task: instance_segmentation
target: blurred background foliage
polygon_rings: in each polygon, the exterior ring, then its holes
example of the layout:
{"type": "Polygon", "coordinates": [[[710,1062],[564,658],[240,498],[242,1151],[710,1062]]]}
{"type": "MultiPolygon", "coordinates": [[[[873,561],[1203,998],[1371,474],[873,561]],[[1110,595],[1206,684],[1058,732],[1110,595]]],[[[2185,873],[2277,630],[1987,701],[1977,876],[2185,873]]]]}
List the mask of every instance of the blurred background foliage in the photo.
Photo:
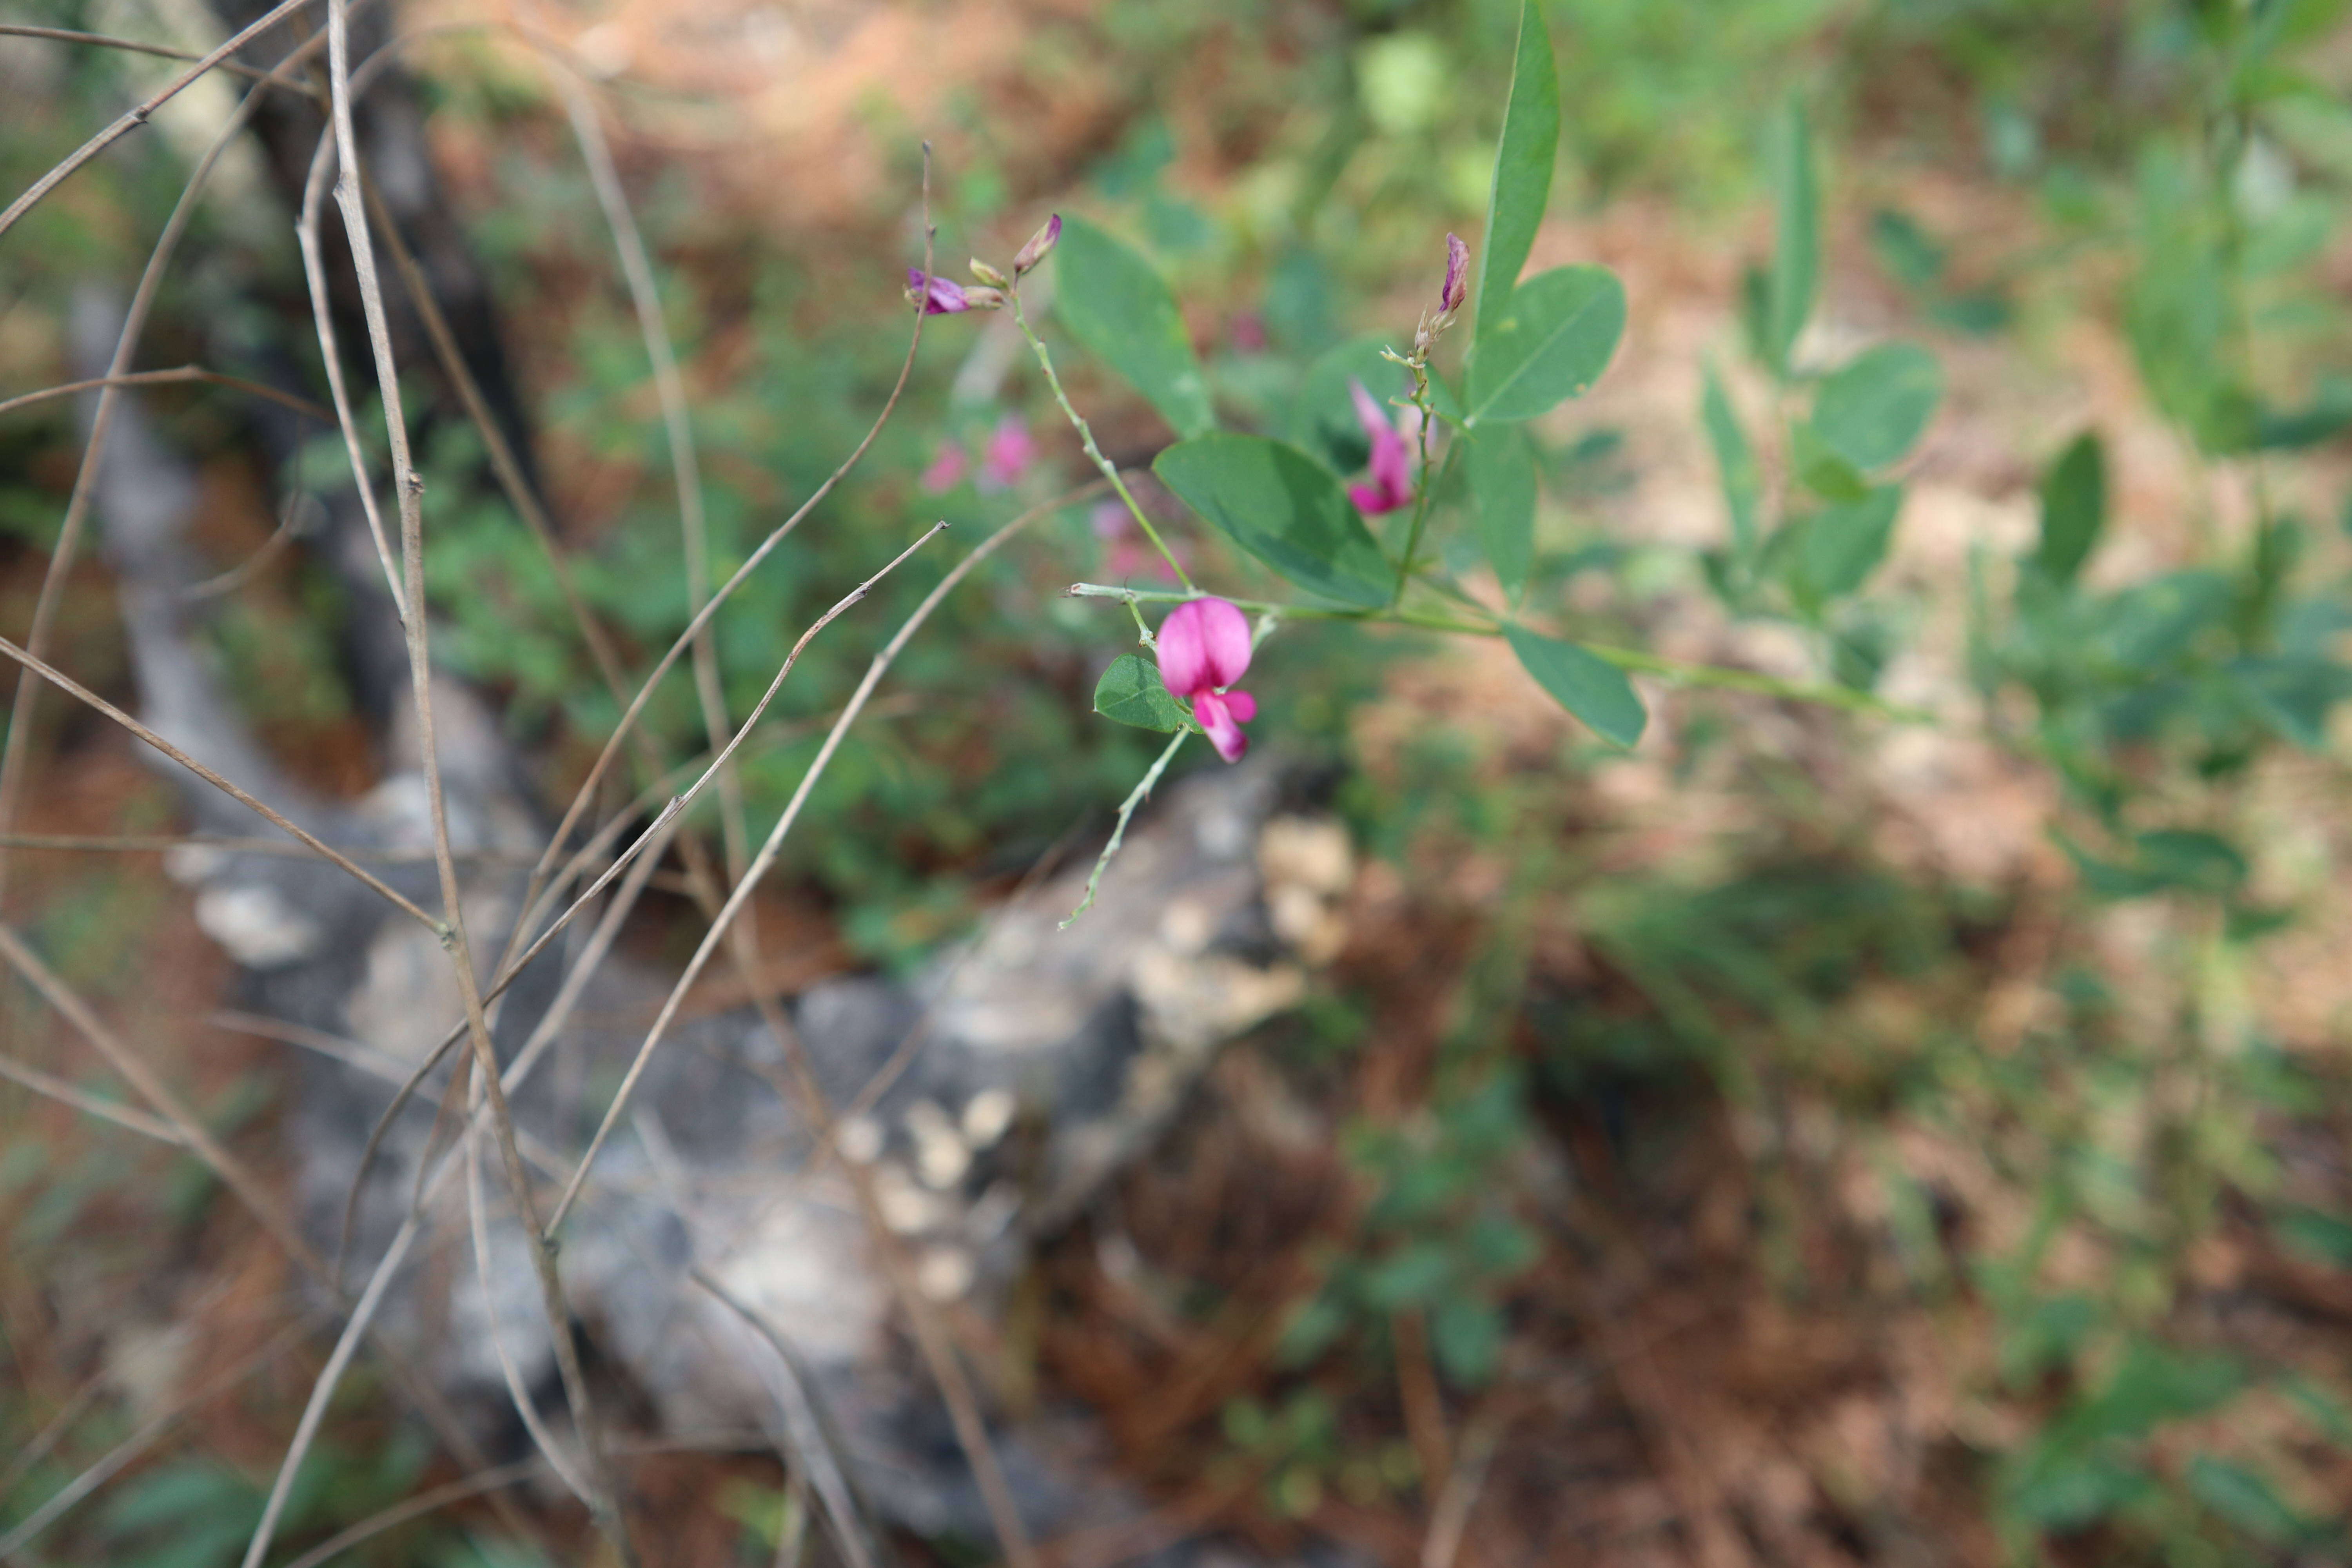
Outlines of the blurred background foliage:
{"type": "MultiPolygon", "coordinates": [[[[1251,670],[1259,734],[1328,760],[1365,860],[1352,937],[1326,987],[1247,1057],[1334,1129],[1308,1218],[1241,1228],[1297,1266],[1255,1373],[1140,1470],[1243,1478],[1233,1508],[1277,1539],[1288,1521],[1427,1509],[1417,1375],[1501,1454],[1492,1561],[1649,1561],[1545,1534],[1545,1515],[1616,1521],[1658,1510],[1692,1554],[1657,1561],[2098,1563],[2315,1563],[2345,1560],[2352,1373],[2352,1171],[2347,1171],[2344,432],[2352,425],[2352,30],[2340,0],[1550,0],[1565,140],[1538,264],[1598,257],[1626,278],[1635,328],[1595,398],[1535,427],[1543,481],[1530,602],[1601,642],[1760,662],[1934,712],[1927,727],[1725,693],[1684,692],[1669,723],[1621,759],[1481,655],[1394,633],[1294,626],[1251,670]],[[1799,414],[1858,349],[1889,338],[1927,345],[1944,405],[1916,456],[1809,466],[1799,414]],[[1743,302],[1742,271],[1819,234],[1819,307],[1793,353],[1743,302]],[[1580,1471],[1575,1423],[1507,1396],[1565,1359],[1618,1391],[1616,1447],[1580,1471]],[[1853,505],[1874,468],[1910,484],[1865,559],[1822,556],[1803,531],[1853,505]],[[1917,847],[1979,816],[2011,847],[1975,861],[1917,847]],[[1809,205],[1776,150],[1802,109],[1821,193],[1809,205]]],[[[1345,425],[1299,423],[1318,363],[1360,333],[1401,342],[1433,292],[1448,228],[1476,240],[1517,6],[1505,0],[1108,0],[1104,5],[908,7],[914,37],[947,62],[906,102],[887,79],[837,93],[846,158],[762,163],[762,87],[622,69],[608,100],[691,389],[716,572],[722,576],[834,468],[883,402],[901,353],[919,137],[936,145],[940,270],[974,253],[1002,263],[1048,209],[1082,213],[1132,242],[1171,283],[1228,425],[1321,439],[1331,461],[1359,461],[1345,425]]],[[[970,928],[1041,858],[1087,852],[1149,761],[1150,739],[1089,711],[1096,675],[1128,643],[1117,607],[1056,596],[1074,579],[1150,578],[1087,501],[1059,509],[974,580],[907,652],[898,690],[855,732],[787,858],[781,892],[861,963],[903,966],[970,928]]],[[[628,298],[557,100],[494,42],[455,35],[420,52],[433,140],[487,265],[540,423],[541,458],[590,604],[642,668],[688,618],[667,449],[628,298]]],[[[800,631],[922,520],[973,534],[1076,489],[1086,472],[1015,337],[961,319],[932,322],[899,415],[821,514],[745,584],[719,625],[730,708],[746,710],[800,631]],[[1039,453],[992,474],[987,444],[1013,421],[1039,453]]],[[[492,689],[559,801],[615,717],[538,549],[485,479],[478,439],[418,379],[443,657],[492,689]]],[[[68,296],[102,276],[127,283],[188,168],[188,139],[160,124],[86,172],[8,238],[0,307],[9,393],[63,379],[68,296]]],[[[374,765],[337,668],[338,589],[297,552],[207,628],[263,734],[306,777],[364,787],[374,765]]],[[[145,362],[224,363],[224,343],[306,363],[314,351],[283,221],[254,222],[268,198],[248,179],[200,214],[145,362]]],[[[233,1562],[257,1501],[236,1443],[136,1472],[82,1526],[83,1561],[233,1562]]],[[[112,1161],[18,1136],[0,1164],[12,1268],[30,1277],[89,1240],[89,1215],[165,1201],[198,1240],[209,1195],[199,1177],[133,1194],[112,1161]]],[[[919,558],[813,647],[747,757],[752,818],[779,808],[880,639],[938,579],[946,559],[919,558]]],[[[13,110],[0,160],[11,192],[161,68],[155,61],[7,39],[13,110]]],[[[69,404],[0,420],[0,624],[20,626],[79,450],[69,404]]],[[[105,872],[47,883],[37,918],[48,946],[94,980],[142,941],[191,940],[161,896],[105,872]]],[[[232,496],[338,482],[331,440],[289,480],[243,457],[240,407],[207,388],[158,398],[167,431],[232,496]]],[[[1138,1180],[1134,1230],[1188,1321],[1264,1290],[1247,1259],[1151,1251],[1156,1205],[1184,1162],[1138,1180]]],[[[357,1432],[289,1533],[321,1535],[400,1493],[425,1459],[357,1432]]],[[[1137,468],[1171,437],[1144,403],[1045,325],[1108,451],[1137,468]]],[[[101,572],[70,602],[60,663],[118,691],[127,683],[101,572]]],[[[129,1423],[84,1433],[0,1498],[0,1524],[20,1518],[129,1423]]],[[[58,5],[40,19],[142,35],[186,24],[169,7],[58,5]]],[[[653,712],[666,755],[692,757],[700,721],[675,679],[653,712]]],[[[55,1412],[47,1382],[0,1394],[11,1450],[55,1412]]],[[[215,1114],[238,1126],[270,1100],[264,1069],[217,1086],[215,1114]]],[[[552,12],[573,37],[649,25],[633,9],[552,12]]],[[[1212,582],[1240,580],[1204,530],[1181,546],[1212,582]]],[[[378,1560],[458,1563],[457,1531],[378,1560]]],[[[112,820],[152,828],[163,797],[133,790],[112,820]]]]}

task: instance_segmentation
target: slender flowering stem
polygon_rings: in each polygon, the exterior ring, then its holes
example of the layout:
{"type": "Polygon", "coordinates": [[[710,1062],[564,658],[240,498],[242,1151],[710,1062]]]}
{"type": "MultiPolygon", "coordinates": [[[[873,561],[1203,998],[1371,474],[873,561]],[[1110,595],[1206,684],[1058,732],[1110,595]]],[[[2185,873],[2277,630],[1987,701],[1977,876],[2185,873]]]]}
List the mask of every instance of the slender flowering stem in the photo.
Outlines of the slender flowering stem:
{"type": "Polygon", "coordinates": [[[1122,847],[1124,836],[1137,808],[1147,799],[1191,731],[1181,729],[1174,734],[1157,760],[1120,806],[1114,832],[1099,855],[1087,881],[1082,900],[1070,915],[1061,921],[1058,929],[1066,930],[1093,905],[1103,875],[1122,847]]]}
{"type": "Polygon", "coordinates": [[[1062,386],[1045,343],[1027,321],[1017,282],[1008,292],[1016,322],[1033,350],[1049,386],[1064,414],[1080,436],[1086,454],[1108,480],[1150,543],[1156,548],[1188,591],[1186,598],[1199,593],[1182,565],[1129,489],[1117,468],[1101,451],[1086,419],[1077,413],[1062,386]]]}
{"type": "MultiPolygon", "coordinates": [[[[1391,610],[1400,605],[1412,578],[1416,556],[1429,515],[1436,486],[1430,470],[1430,432],[1436,419],[1429,397],[1429,383],[1425,362],[1417,355],[1403,361],[1415,384],[1411,404],[1421,413],[1418,434],[1419,460],[1415,474],[1415,506],[1404,550],[1399,563],[1397,582],[1391,604],[1391,610]]],[[[1449,472],[1454,448],[1449,447],[1448,461],[1449,472]]]]}
{"type": "MultiPolygon", "coordinates": [[[[1579,642],[1585,650],[1619,668],[1654,676],[1678,685],[1723,689],[1812,704],[1910,723],[1934,722],[1934,714],[1844,686],[1789,680],[1755,671],[1678,661],[1614,646],[1579,642]]],[[[1229,598],[1237,607],[1286,617],[1340,620],[1493,637],[1504,635],[1502,626],[1407,611],[1371,611],[1229,598]]],[[[1179,603],[1203,596],[1195,593],[1081,583],[1066,589],[1066,596],[1138,603],[1179,603]]]]}

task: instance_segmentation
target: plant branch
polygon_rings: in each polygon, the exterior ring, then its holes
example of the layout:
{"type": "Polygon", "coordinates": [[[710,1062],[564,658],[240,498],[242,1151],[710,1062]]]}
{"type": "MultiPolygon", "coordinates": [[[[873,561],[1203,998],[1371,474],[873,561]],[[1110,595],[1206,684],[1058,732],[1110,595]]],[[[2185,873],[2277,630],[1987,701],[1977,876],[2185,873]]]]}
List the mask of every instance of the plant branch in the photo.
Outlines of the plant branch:
{"type": "Polygon", "coordinates": [[[1018,280],[1012,282],[1007,293],[1019,328],[1030,345],[1058,405],[1080,437],[1085,454],[1107,479],[1152,545],[1156,548],[1192,596],[1198,593],[1183,566],[1129,489],[1114,464],[1101,452],[1087,421],[1075,408],[1059,380],[1047,348],[1026,319],[1018,280]]]}

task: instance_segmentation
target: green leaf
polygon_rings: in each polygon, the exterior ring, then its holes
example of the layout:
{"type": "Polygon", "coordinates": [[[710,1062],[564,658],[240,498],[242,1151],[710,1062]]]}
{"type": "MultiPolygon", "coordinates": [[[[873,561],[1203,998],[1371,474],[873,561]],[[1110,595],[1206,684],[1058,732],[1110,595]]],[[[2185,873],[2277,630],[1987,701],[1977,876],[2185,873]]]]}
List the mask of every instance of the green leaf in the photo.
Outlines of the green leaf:
{"type": "Polygon", "coordinates": [[[1885,558],[1903,499],[1901,486],[1888,485],[1869,491],[1858,501],[1829,507],[1791,522],[1773,542],[1780,560],[1780,576],[1800,604],[1812,609],[1859,588],[1885,558]]]}
{"type": "Polygon", "coordinates": [[[1801,108],[1792,101],[1772,127],[1770,154],[1776,219],[1776,247],[1770,268],[1763,281],[1757,322],[1759,356],[1776,374],[1786,375],[1790,350],[1810,318],[1818,285],[1820,250],[1818,176],[1814,165],[1809,128],[1801,108]]]}
{"type": "Polygon", "coordinates": [[[1824,500],[1845,505],[1859,501],[1869,496],[1871,487],[1862,472],[1843,457],[1829,447],[1811,424],[1795,425],[1791,432],[1791,461],[1802,484],[1824,500]]]}
{"type": "Polygon", "coordinates": [[[1536,634],[1514,625],[1504,628],[1510,646],[1528,672],[1570,713],[1607,741],[1630,748],[1638,740],[1646,723],[1646,711],[1623,671],[1576,644],[1536,634]]]}
{"type": "Polygon", "coordinates": [[[1507,1332],[1501,1311],[1492,1303],[1478,1297],[1455,1293],[1442,1298],[1430,1315],[1430,1338],[1439,1363],[1450,1380],[1465,1387],[1481,1387],[1494,1375],[1507,1332]]]}
{"type": "Polygon", "coordinates": [[[2352,695],[2352,668],[2326,658],[2284,656],[2239,658],[2226,667],[2226,674],[2234,680],[2254,710],[2290,742],[2315,752],[2325,746],[2327,717],[2335,703],[2352,695]]]}
{"type": "Polygon", "coordinates": [[[2311,1526],[2295,1509],[2284,1500],[2263,1476],[2239,1465],[2201,1454],[2190,1458],[2183,1477],[2190,1496],[2246,1534],[2276,1546],[2290,1543],[2308,1535],[2311,1526]]]}
{"type": "Polygon", "coordinates": [[[1514,68],[1494,170],[1477,295],[1475,341],[1482,344],[1493,331],[1491,318],[1502,314],[1529,254],[1549,198],[1560,129],[1559,88],[1551,47],[1537,0],[1522,0],[1514,68]]]}
{"type": "Polygon", "coordinates": [[[1600,267],[1574,266],[1551,269],[1529,279],[1508,297],[1508,306],[1481,326],[1481,334],[1470,368],[1468,389],[1469,422],[1522,420],[1534,417],[1589,388],[1607,366],[1624,328],[1626,306],[1622,287],[1613,275],[1600,267]]]}
{"type": "Polygon", "coordinates": [[[2070,584],[2097,542],[2105,520],[2105,482],[2103,447],[2095,433],[2085,431],[2070,443],[2046,472],[2041,483],[2041,533],[2033,563],[2053,583],[2070,584]]]}
{"type": "Polygon", "coordinates": [[[1824,380],[1816,395],[1811,425],[1825,446],[1864,472],[1890,466],[1909,451],[1935,413],[1943,393],[1943,374],[1937,359],[1924,349],[1906,343],[1886,343],[1868,350],[1824,380]]]}
{"type": "Polygon", "coordinates": [[[1342,476],[1362,469],[1369,456],[1369,439],[1350,397],[1350,383],[1360,381],[1389,414],[1389,397],[1408,394],[1412,384],[1402,367],[1381,357],[1388,340],[1375,334],[1351,340],[1317,358],[1307,369],[1292,404],[1288,427],[1288,440],[1342,476]]]}
{"type": "Polygon", "coordinates": [[[2198,637],[2224,617],[2231,605],[2232,587],[2230,580],[2216,571],[2189,570],[2168,574],[2119,593],[2102,606],[2101,649],[2113,663],[2145,672],[2185,654],[2198,637]]]}
{"type": "Polygon", "coordinates": [[[1296,447],[1265,437],[1220,433],[1196,437],[1164,449],[1152,464],[1155,474],[1181,500],[1240,546],[1304,589],[1339,603],[1366,608],[1385,607],[1394,588],[1394,573],[1340,485],[1329,471],[1296,447]]]}
{"type": "Polygon", "coordinates": [[[1532,564],[1538,473],[1535,455],[1524,433],[1511,428],[1497,428],[1479,432],[1470,439],[1468,468],[1477,532],[1486,558],[1508,598],[1515,604],[1522,593],[1532,564]]]}
{"type": "Polygon", "coordinates": [[[1744,561],[1753,556],[1758,540],[1758,511],[1762,482],[1755,456],[1715,367],[1710,363],[1706,368],[1701,417],[1716,459],[1731,528],[1735,555],[1744,561]]]}
{"type": "Polygon", "coordinates": [[[1075,338],[1139,390],[1181,437],[1195,437],[1214,428],[1215,420],[1204,378],[1173,299],[1165,283],[1141,256],[1108,234],[1078,217],[1066,217],[1056,253],[1055,315],[1075,338]]]}
{"type": "Polygon", "coordinates": [[[1132,651],[1117,658],[1099,679],[1093,701],[1097,713],[1127,725],[1164,732],[1199,729],[1187,710],[1166,689],[1154,661],[1132,651]]]}

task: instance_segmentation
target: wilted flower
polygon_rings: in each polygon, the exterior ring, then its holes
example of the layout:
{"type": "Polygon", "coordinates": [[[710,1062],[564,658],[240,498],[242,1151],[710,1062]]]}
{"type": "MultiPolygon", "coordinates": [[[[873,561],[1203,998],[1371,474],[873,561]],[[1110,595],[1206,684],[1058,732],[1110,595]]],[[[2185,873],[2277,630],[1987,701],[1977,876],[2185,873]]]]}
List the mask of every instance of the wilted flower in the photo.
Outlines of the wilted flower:
{"type": "Polygon", "coordinates": [[[998,309],[1005,302],[1002,290],[987,287],[966,288],[948,279],[933,275],[927,280],[920,268],[908,268],[907,295],[909,301],[921,303],[925,314],[961,313],[967,310],[998,309]]]}
{"type": "Polygon", "coordinates": [[[971,308],[967,291],[953,280],[935,276],[927,279],[920,268],[908,268],[907,295],[910,301],[920,302],[925,314],[961,313],[971,308]]]}
{"type": "Polygon", "coordinates": [[[1441,293],[1441,311],[1448,314],[1459,309],[1466,298],[1466,276],[1469,252],[1466,244],[1456,236],[1449,232],[1447,236],[1447,263],[1444,280],[1441,293]]]}
{"type": "Polygon", "coordinates": [[[1349,498],[1369,517],[1410,506],[1413,499],[1413,437],[1418,435],[1421,416],[1416,408],[1404,410],[1394,426],[1360,380],[1350,380],[1350,394],[1357,414],[1370,442],[1368,481],[1349,486],[1349,498]]]}
{"type": "Polygon", "coordinates": [[[1057,213],[1049,216],[1045,225],[1029,239],[1016,255],[1013,264],[1013,276],[1017,278],[1037,266],[1057,244],[1063,221],[1057,213]]]}
{"type": "Polygon", "coordinates": [[[1180,701],[1187,701],[1220,756],[1229,763],[1240,761],[1249,742],[1240,727],[1255,718],[1255,700],[1246,692],[1230,689],[1248,668],[1252,650],[1248,622],[1240,609],[1221,598],[1206,597],[1184,601],[1168,615],[1156,637],[1158,663],[1164,685],[1180,701]]]}
{"type": "Polygon", "coordinates": [[[1007,489],[1017,484],[1036,454],[1036,445],[1020,416],[1008,414],[1002,418],[984,445],[982,458],[981,486],[984,489],[1007,489]]]}

